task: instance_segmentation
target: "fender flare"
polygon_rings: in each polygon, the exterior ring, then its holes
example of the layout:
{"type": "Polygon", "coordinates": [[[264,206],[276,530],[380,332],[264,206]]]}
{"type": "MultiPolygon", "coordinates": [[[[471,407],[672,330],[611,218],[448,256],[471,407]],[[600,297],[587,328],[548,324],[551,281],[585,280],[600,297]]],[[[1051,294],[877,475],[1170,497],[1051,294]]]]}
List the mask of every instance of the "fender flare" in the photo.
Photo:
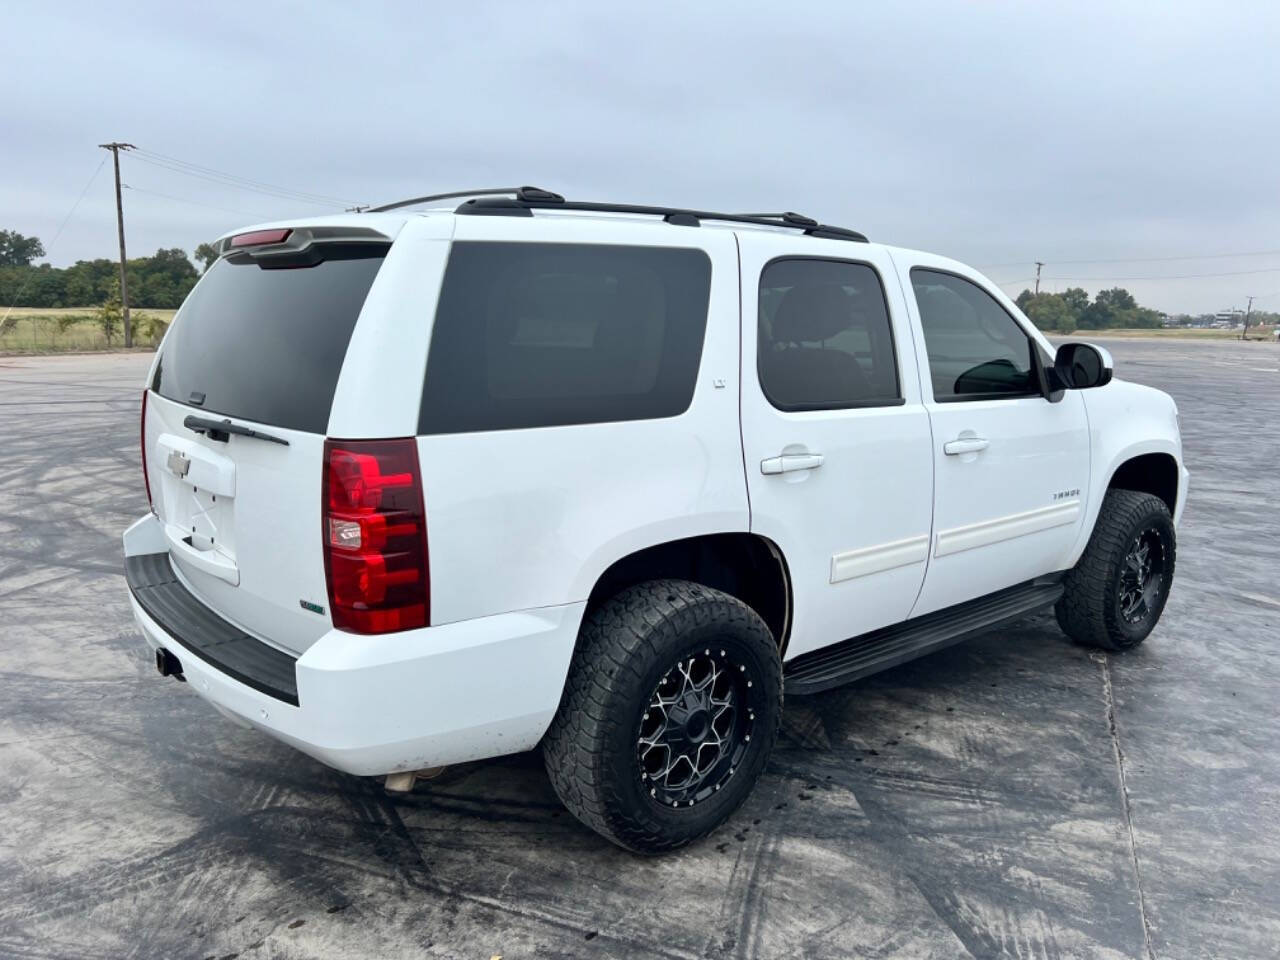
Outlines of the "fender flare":
{"type": "Polygon", "coordinates": [[[1174,512],[1176,523],[1185,500],[1185,487],[1186,471],[1182,468],[1180,445],[1172,439],[1164,437],[1154,437],[1131,442],[1112,452],[1091,469],[1090,493],[1082,526],[1069,558],[1068,566],[1074,566],[1087,545],[1092,535],[1103,500],[1117,472],[1123,464],[1137,457],[1152,454],[1162,454],[1171,457],[1178,471],[1176,508],[1174,512]]]}

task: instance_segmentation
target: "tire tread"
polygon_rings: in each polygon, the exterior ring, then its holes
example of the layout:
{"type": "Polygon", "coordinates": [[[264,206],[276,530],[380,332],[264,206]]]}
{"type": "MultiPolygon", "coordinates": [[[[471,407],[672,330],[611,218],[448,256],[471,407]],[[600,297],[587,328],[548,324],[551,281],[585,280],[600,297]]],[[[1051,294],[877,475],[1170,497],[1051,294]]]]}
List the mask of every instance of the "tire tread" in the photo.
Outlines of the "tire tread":
{"type": "MultiPolygon", "coordinates": [[[[1130,531],[1155,513],[1169,521],[1169,511],[1163,500],[1149,493],[1122,489],[1111,489],[1106,494],[1086,549],[1073,569],[1068,572],[1064,580],[1065,592],[1054,608],[1060,626],[1075,642],[1112,651],[1122,651],[1138,645],[1146,635],[1135,641],[1124,634],[1117,619],[1111,594],[1113,582],[1124,556],[1130,531]]],[[[1171,541],[1165,576],[1171,581],[1174,569],[1174,545],[1171,541]]]]}
{"type": "Polygon", "coordinates": [[[718,621],[768,639],[772,676],[764,678],[778,689],[779,707],[766,730],[765,755],[776,737],[781,705],[781,668],[771,633],[754,611],[736,598],[704,585],[682,580],[655,580],[629,587],[596,608],[583,623],[559,708],[543,740],[544,763],[554,790],[568,809],[581,821],[616,844],[639,853],[656,853],[682,846],[697,837],[673,837],[650,810],[636,809],[622,798],[609,771],[607,747],[621,724],[630,724],[633,718],[611,715],[607,705],[621,687],[639,685],[644,680],[639,666],[662,656],[653,637],[676,632],[675,617],[688,616],[701,625],[718,621]]]}

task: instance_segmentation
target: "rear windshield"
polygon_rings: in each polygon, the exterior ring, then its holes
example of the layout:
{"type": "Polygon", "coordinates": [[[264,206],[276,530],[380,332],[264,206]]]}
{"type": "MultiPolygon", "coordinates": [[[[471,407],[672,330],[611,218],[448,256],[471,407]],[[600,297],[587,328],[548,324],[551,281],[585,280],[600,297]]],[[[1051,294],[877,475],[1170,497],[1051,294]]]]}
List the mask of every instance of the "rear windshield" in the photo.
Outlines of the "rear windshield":
{"type": "Polygon", "coordinates": [[[364,245],[326,249],[326,259],[312,266],[266,269],[251,261],[220,260],[213,265],[185,301],[175,325],[164,342],[152,386],[161,396],[211,412],[307,432],[325,434],[338,378],[355,322],[388,248],[364,245]]]}
{"type": "Polygon", "coordinates": [[[704,251],[690,249],[611,245],[456,242],[451,249],[433,329],[420,414],[420,434],[494,430],[670,417],[687,410],[694,391],[706,326],[711,265],[704,251]]]}

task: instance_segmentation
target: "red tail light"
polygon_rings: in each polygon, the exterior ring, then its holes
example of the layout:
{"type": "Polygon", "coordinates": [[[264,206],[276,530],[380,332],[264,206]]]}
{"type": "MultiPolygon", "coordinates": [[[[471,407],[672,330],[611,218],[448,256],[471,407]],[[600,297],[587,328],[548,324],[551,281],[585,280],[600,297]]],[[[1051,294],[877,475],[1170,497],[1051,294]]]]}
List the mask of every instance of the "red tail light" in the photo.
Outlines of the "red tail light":
{"type": "Polygon", "coordinates": [[[429,622],[429,576],[425,516],[416,442],[411,439],[360,441],[326,440],[322,497],[324,508],[322,532],[329,599],[334,626],[347,631],[369,635],[426,626],[429,622]]]}
{"type": "Polygon", "coordinates": [[[142,396],[140,423],[140,440],[142,469],[149,507],[154,513],[154,508],[150,488],[147,464],[146,417],[148,390],[144,389],[142,396]]]}
{"type": "Polygon", "coordinates": [[[232,236],[230,243],[230,247],[238,247],[280,243],[284,242],[293,231],[290,229],[269,229],[232,236]]]}

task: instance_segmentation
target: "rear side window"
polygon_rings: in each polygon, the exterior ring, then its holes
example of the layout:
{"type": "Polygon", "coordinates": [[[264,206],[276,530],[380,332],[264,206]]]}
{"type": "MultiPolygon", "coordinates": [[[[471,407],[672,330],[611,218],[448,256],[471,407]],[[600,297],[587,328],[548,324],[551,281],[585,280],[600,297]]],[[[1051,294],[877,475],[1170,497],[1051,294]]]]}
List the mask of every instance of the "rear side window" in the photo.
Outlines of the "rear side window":
{"type": "Polygon", "coordinates": [[[758,374],[763,392],[775,407],[785,410],[833,409],[894,405],[902,403],[895,353],[884,291],[877,272],[865,263],[797,258],[771,261],[761,273],[758,319],[758,374]]]}
{"type": "Polygon", "coordinates": [[[916,268],[910,272],[925,338],[934,396],[939,403],[1036,395],[1040,393],[1032,358],[1033,345],[1030,338],[993,297],[971,281],[945,272],[916,268]]]}
{"type": "Polygon", "coordinates": [[[385,255],[385,245],[326,249],[326,259],[310,267],[264,269],[253,261],[218,260],[189,295],[172,330],[164,341],[152,386],[160,395],[206,411],[312,433],[326,433],[337,381],[356,320],[385,255]]]}
{"type": "Polygon", "coordinates": [[[701,356],[709,301],[710,261],[703,251],[688,249],[602,245],[456,242],[450,253],[432,334],[420,414],[420,434],[510,429],[669,417],[682,413],[691,403],[701,356]]]}

